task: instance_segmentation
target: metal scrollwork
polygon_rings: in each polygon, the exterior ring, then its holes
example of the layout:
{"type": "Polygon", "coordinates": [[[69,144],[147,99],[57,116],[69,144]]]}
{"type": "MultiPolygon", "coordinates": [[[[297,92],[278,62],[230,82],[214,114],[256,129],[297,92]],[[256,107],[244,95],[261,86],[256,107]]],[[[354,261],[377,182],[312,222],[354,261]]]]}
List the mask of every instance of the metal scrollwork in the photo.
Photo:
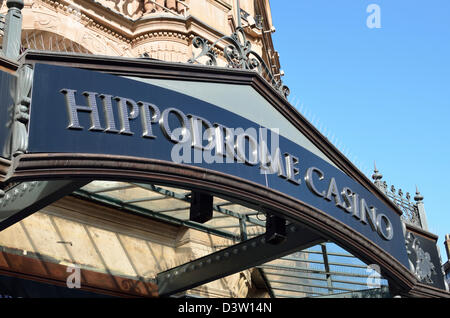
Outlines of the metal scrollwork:
{"type": "Polygon", "coordinates": [[[196,63],[200,63],[198,59],[204,56],[208,57],[208,59],[206,63],[206,65],[213,66],[217,66],[217,54],[213,51],[211,46],[208,43],[208,41],[200,37],[197,36],[193,38],[193,42],[192,43],[195,48],[201,48],[201,52],[196,56],[193,56],[190,60],[189,58],[188,63],[194,64],[196,63]]]}
{"type": "Polygon", "coordinates": [[[237,28],[236,32],[230,36],[222,38],[232,43],[225,47],[224,53],[228,63],[228,67],[234,68],[247,69],[253,69],[253,63],[250,63],[250,59],[249,56],[252,52],[251,47],[251,43],[246,38],[244,30],[241,28],[237,28]]]}
{"type": "Polygon", "coordinates": [[[252,50],[251,42],[247,40],[244,29],[241,27],[237,27],[235,32],[230,36],[225,36],[210,45],[207,40],[197,36],[193,38],[193,42],[192,43],[195,48],[201,48],[201,52],[197,55],[188,60],[188,63],[195,64],[202,64],[200,58],[207,56],[206,65],[217,66],[217,55],[214,49],[219,42],[224,41],[228,43],[223,50],[223,53],[227,63],[226,67],[238,69],[252,70],[256,71],[269,81],[272,85],[286,100],[290,93],[289,88],[283,84],[281,80],[277,80],[270,69],[263,60],[262,57],[252,50]]]}

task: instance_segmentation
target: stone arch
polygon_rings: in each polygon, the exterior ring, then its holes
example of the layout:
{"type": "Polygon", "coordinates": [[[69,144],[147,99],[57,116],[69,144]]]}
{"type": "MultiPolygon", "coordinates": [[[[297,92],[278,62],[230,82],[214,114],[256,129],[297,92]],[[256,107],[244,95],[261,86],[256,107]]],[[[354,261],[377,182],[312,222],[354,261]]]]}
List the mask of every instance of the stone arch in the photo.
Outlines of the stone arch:
{"type": "MultiPolygon", "coordinates": [[[[63,12],[56,12],[43,7],[34,7],[23,9],[23,31],[22,41],[26,41],[26,35],[33,40],[37,36],[39,41],[48,40],[53,36],[53,41],[65,39],[61,44],[75,45],[81,47],[90,54],[116,56],[130,56],[129,50],[130,46],[125,42],[108,33],[107,29],[103,28],[103,31],[94,27],[89,29],[85,26],[89,22],[86,17],[75,10],[67,10],[63,12]]],[[[36,42],[37,49],[42,50],[44,44],[36,42]]],[[[76,49],[74,53],[80,53],[76,49]]],[[[66,52],[63,48],[61,51],[66,52]]],[[[51,45],[48,42],[47,46],[51,45]]]]}
{"type": "Polygon", "coordinates": [[[84,46],[65,37],[51,32],[45,31],[25,30],[22,34],[22,48],[25,49],[48,51],[65,52],[71,53],[92,54],[93,52],[84,46]]]}
{"type": "Polygon", "coordinates": [[[136,55],[140,56],[146,52],[150,58],[172,62],[178,62],[185,63],[190,58],[189,51],[189,47],[187,41],[176,38],[152,36],[151,40],[149,40],[144,43],[139,43],[134,49],[136,55]]]}

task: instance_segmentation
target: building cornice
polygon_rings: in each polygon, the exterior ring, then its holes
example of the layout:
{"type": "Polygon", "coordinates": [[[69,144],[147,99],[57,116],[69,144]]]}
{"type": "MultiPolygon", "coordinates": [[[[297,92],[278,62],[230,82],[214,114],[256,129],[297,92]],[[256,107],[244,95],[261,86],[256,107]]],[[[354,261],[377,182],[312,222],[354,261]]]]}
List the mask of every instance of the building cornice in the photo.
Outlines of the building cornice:
{"type": "Polygon", "coordinates": [[[223,0],[207,0],[213,2],[214,2],[218,4],[225,10],[232,10],[233,7],[225,1],[223,0]]]}
{"type": "Polygon", "coordinates": [[[0,56],[0,70],[13,74],[16,72],[19,67],[20,64],[15,61],[9,59],[3,56],[0,56]]]}

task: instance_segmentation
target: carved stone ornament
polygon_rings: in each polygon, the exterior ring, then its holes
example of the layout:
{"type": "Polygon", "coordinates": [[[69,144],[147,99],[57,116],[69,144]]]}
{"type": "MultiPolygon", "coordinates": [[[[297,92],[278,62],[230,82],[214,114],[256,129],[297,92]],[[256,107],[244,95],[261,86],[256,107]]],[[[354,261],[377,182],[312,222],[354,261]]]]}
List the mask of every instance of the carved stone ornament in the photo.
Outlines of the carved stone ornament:
{"type": "Polygon", "coordinates": [[[12,132],[12,141],[11,152],[14,156],[26,152],[28,145],[28,135],[27,130],[29,119],[29,109],[31,102],[31,92],[33,76],[33,68],[29,65],[23,65],[17,73],[17,86],[15,98],[15,103],[12,132]]]}
{"type": "Polygon", "coordinates": [[[4,145],[3,151],[2,154],[4,158],[10,158],[12,154],[11,152],[12,146],[13,133],[12,131],[14,124],[14,117],[15,105],[17,88],[17,78],[16,78],[10,82],[9,92],[11,99],[11,103],[8,107],[8,119],[6,123],[6,127],[7,127],[9,131],[8,136],[4,145]]]}
{"type": "Polygon", "coordinates": [[[412,233],[408,233],[406,239],[407,253],[410,255],[414,254],[415,258],[415,264],[410,260],[411,267],[413,268],[413,272],[418,279],[420,281],[424,283],[433,284],[432,275],[436,275],[436,270],[434,265],[431,260],[431,257],[429,253],[424,251],[420,246],[420,242],[412,233]]]}

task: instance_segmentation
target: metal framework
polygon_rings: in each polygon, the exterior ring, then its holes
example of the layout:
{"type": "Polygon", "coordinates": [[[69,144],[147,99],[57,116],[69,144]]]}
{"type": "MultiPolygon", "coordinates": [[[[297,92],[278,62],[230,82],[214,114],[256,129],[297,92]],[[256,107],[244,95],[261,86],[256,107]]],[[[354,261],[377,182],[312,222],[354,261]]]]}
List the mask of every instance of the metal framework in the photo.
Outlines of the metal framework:
{"type": "MultiPolygon", "coordinates": [[[[264,213],[214,196],[213,208],[214,212],[212,220],[204,224],[189,221],[190,191],[151,184],[95,181],[76,191],[72,195],[106,205],[171,223],[184,226],[229,240],[229,245],[215,245],[213,254],[160,274],[159,278],[162,283],[164,275],[179,271],[185,273],[190,269],[196,269],[202,261],[206,266],[208,257],[214,265],[213,259],[219,257],[223,262],[227,259],[226,254],[230,255],[243,244],[251,248],[253,242],[259,242],[264,237],[265,229],[264,213]]],[[[273,260],[266,259],[265,264],[254,264],[255,268],[261,271],[272,296],[281,298],[316,297],[327,297],[331,295],[383,288],[387,286],[387,281],[372,271],[368,270],[368,266],[333,243],[328,242],[315,245],[306,249],[297,250],[290,254],[273,260]]],[[[165,283],[165,291],[179,291],[180,285],[165,283]]],[[[192,275],[189,281],[190,288],[197,286],[192,281],[192,275]]],[[[252,259],[251,253],[248,249],[246,257],[252,259]]],[[[211,278],[213,279],[214,269],[210,266],[211,278]]],[[[228,266],[232,269],[236,265],[231,262],[228,266]]],[[[225,264],[220,264],[223,271],[225,264]]]]}

